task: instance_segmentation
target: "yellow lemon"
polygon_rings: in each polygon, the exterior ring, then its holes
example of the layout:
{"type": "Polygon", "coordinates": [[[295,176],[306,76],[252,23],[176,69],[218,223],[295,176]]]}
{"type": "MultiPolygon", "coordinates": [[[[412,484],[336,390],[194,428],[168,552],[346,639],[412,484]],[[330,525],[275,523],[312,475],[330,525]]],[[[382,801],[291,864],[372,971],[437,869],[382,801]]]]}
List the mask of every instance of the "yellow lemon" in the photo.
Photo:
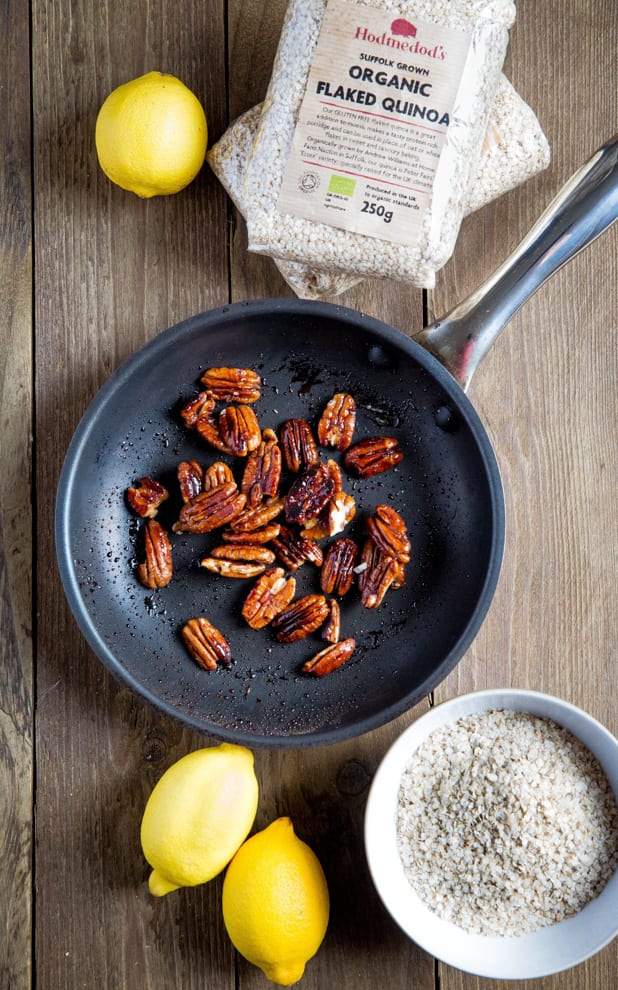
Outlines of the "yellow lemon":
{"type": "Polygon", "coordinates": [[[197,750],[181,758],[166,771],[154,787],[146,805],[141,826],[141,844],[146,859],[153,869],[148,882],[151,893],[160,896],[182,886],[192,886],[206,882],[222,871],[249,833],[254,821],[258,802],[258,785],[253,766],[253,754],[244,747],[224,743],[216,747],[197,750]]]}
{"type": "Polygon", "coordinates": [[[100,109],[96,123],[95,140],[99,162],[107,177],[121,187],[145,198],[176,193],[189,184],[196,176],[203,164],[207,145],[207,122],[203,108],[196,96],[176,77],[158,72],[150,72],[116,88],[106,99],[100,109]]]}
{"type": "Polygon", "coordinates": [[[302,978],[306,963],[317,951],[326,933],[329,914],[329,894],[323,870],[314,852],[296,836],[290,818],[282,817],[246,841],[232,859],[224,879],[222,901],[225,926],[234,946],[248,961],[262,969],[270,981],[287,987],[302,978]]]}

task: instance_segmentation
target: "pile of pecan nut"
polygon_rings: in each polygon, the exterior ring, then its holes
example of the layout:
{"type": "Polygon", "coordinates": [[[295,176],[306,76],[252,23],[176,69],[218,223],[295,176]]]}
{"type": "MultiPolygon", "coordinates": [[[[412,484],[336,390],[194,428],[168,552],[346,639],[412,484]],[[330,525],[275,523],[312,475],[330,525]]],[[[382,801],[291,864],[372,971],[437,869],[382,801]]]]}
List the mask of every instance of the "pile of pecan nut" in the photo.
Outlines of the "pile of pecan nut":
{"type": "MultiPolygon", "coordinates": [[[[388,590],[404,585],[404,569],[410,558],[410,543],[405,522],[393,507],[381,503],[365,521],[366,536],[361,545],[343,532],[356,514],[355,498],[344,490],[343,472],[335,459],[320,459],[319,447],[341,451],[346,472],[359,479],[369,478],[396,466],[404,457],[395,437],[373,436],[352,443],[356,420],[356,404],[350,393],[336,393],[322,411],[315,433],[305,419],[286,419],[278,434],[270,428],[261,429],[253,405],[261,396],[261,379],[254,370],[237,368],[209,368],[200,379],[204,389],[179,411],[186,427],[197,432],[216,452],[245,459],[239,485],[229,465],[220,459],[205,468],[195,460],[179,462],[177,473],[182,506],[172,530],[176,533],[202,534],[220,530],[221,540],[200,563],[203,568],[221,576],[238,579],[257,578],[245,599],[241,615],[253,630],[271,625],[279,642],[294,643],[318,631],[328,645],[304,663],[302,671],[319,677],[334,670],[350,658],[357,645],[353,637],[341,638],[341,602],[356,580],[362,605],[377,608],[388,590]],[[307,562],[319,568],[321,592],[296,598],[295,572],[307,562]],[[285,493],[280,489],[283,469],[294,479],[285,493]],[[325,550],[319,542],[330,539],[325,550]]],[[[166,587],[173,575],[171,536],[156,518],[160,505],[170,496],[165,486],[147,476],[127,489],[128,504],[144,520],[144,561],[137,566],[137,578],[147,589],[166,587]]],[[[189,619],[181,631],[188,652],[201,667],[211,670],[232,660],[232,648],[222,633],[204,616],[189,619]]]]}

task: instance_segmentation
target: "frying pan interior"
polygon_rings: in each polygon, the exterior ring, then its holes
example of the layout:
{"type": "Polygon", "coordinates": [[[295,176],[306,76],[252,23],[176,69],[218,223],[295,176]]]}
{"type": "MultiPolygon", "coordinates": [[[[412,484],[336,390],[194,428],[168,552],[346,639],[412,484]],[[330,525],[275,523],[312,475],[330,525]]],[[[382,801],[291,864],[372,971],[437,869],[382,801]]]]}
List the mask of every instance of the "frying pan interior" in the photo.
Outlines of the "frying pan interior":
{"type": "MultiPolygon", "coordinates": [[[[127,361],[103,387],[83,417],[68,452],[58,489],[56,531],[59,568],[70,606],[90,646],[109,669],[149,702],[194,728],[250,745],[306,746],[354,736],[385,723],[417,702],[446,676],[470,645],[493,597],[503,552],[504,506],[498,467],[484,428],[460,387],[432,356],[395,329],[342,307],[291,300],[267,300],[240,304],[197,316],[159,335],[127,361]],[[413,551],[404,588],[390,591],[377,611],[363,608],[354,589],[342,601],[342,637],[353,636],[359,645],[350,662],[321,680],[300,674],[302,663],[325,645],[317,633],[293,645],[278,644],[271,629],[252,631],[241,617],[242,604],[252,582],[219,578],[199,568],[199,561],[218,540],[216,535],[173,534],[174,576],[167,588],[149,592],[138,583],[135,572],[141,524],[128,512],[125,489],[145,474],[162,481],[172,492],[158,517],[170,529],[180,508],[175,479],[178,461],[191,458],[207,464],[220,457],[180,423],[177,409],[198,391],[200,374],[209,366],[254,367],[264,379],[262,397],[255,406],[261,425],[276,428],[287,418],[302,416],[314,425],[326,401],[337,391],[350,391],[359,406],[355,439],[379,434],[397,436],[405,454],[399,467],[365,482],[345,477],[345,488],[356,497],[357,513],[350,534],[362,538],[364,519],[379,502],[391,503],[408,522],[413,551]],[[178,631],[189,618],[205,614],[231,642],[234,659],[230,667],[206,673],[187,655],[178,631]]],[[[308,563],[297,574],[297,596],[319,588],[319,571],[308,563]]],[[[243,466],[230,459],[238,480],[243,466]]]]}

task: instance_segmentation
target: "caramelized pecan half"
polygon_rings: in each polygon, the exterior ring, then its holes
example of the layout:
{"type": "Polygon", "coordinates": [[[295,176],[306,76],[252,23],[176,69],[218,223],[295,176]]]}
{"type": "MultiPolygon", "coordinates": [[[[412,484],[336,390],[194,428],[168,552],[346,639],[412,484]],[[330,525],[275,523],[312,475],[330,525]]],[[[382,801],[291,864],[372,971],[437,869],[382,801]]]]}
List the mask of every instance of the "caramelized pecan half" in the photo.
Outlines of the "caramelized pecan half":
{"type": "Polygon", "coordinates": [[[326,507],[317,518],[307,520],[302,530],[303,535],[315,540],[319,540],[329,536],[334,536],[342,532],[355,515],[356,511],[356,505],[354,497],[344,492],[339,492],[334,495],[326,507]]]}
{"type": "Polygon", "coordinates": [[[228,642],[219,630],[214,627],[205,617],[199,617],[190,620],[182,627],[181,634],[187,649],[192,658],[203,668],[209,670],[215,670],[218,662],[229,664],[232,658],[231,648],[228,642]]]}
{"type": "Polygon", "coordinates": [[[330,643],[334,644],[339,642],[340,638],[341,612],[339,603],[334,599],[329,599],[327,603],[329,610],[328,616],[322,628],[321,633],[322,639],[330,643]]]}
{"type": "Polygon", "coordinates": [[[195,428],[201,437],[211,446],[223,453],[228,454],[232,454],[233,452],[222,435],[217,422],[210,416],[203,416],[196,421],[195,428]]]}
{"type": "Polygon", "coordinates": [[[140,516],[144,518],[154,518],[162,502],[166,500],[169,496],[167,489],[158,482],[149,477],[142,477],[138,486],[132,486],[127,489],[127,499],[132,509],[140,516]]]}
{"type": "Polygon", "coordinates": [[[344,463],[347,470],[359,477],[365,479],[388,470],[401,462],[403,457],[397,438],[376,436],[360,441],[346,451],[344,458],[344,463]]]}
{"type": "Polygon", "coordinates": [[[144,545],[145,561],[137,566],[137,576],[141,584],[148,589],[152,589],[164,587],[170,582],[173,573],[171,544],[167,533],[156,519],[149,519],[144,528],[144,545]]]}
{"type": "Polygon", "coordinates": [[[377,608],[382,602],[387,591],[401,576],[401,564],[394,558],[384,553],[370,538],[364,544],[361,553],[361,565],[366,565],[363,569],[357,568],[358,584],[361,594],[361,604],[368,608],[377,608]]]}
{"type": "Polygon", "coordinates": [[[227,577],[238,578],[256,577],[264,572],[267,566],[275,562],[275,553],[262,545],[241,545],[237,546],[229,544],[215,547],[211,551],[210,556],[201,560],[201,566],[213,572],[227,577]]]}
{"type": "Polygon", "coordinates": [[[212,572],[224,577],[236,579],[243,579],[252,578],[264,573],[266,566],[265,564],[226,560],[207,557],[200,560],[200,566],[212,572]]]}
{"type": "Polygon", "coordinates": [[[258,447],[261,441],[261,430],[255,413],[251,406],[245,404],[236,406],[227,406],[221,410],[218,420],[218,430],[223,442],[234,456],[245,456],[258,447]]]}
{"type": "Polygon", "coordinates": [[[348,537],[335,540],[329,547],[325,556],[320,576],[321,589],[328,594],[335,594],[343,597],[351,588],[354,576],[354,570],[358,556],[358,547],[353,539],[348,537]]]}
{"type": "Polygon", "coordinates": [[[231,469],[228,465],[221,461],[215,461],[205,470],[202,485],[204,491],[209,491],[219,486],[226,484],[235,484],[235,480],[231,469]]]}
{"type": "Polygon", "coordinates": [[[287,607],[295,593],[296,583],[294,578],[286,578],[284,570],[277,566],[266,571],[258,580],[247,596],[242,609],[242,616],[251,628],[258,629],[265,627],[282,611],[287,607]]]}
{"type": "Polygon", "coordinates": [[[251,544],[231,545],[227,544],[214,547],[210,552],[210,556],[214,558],[231,561],[256,562],[269,565],[275,563],[275,553],[265,546],[257,544],[251,544]]]}
{"type": "Polygon", "coordinates": [[[293,602],[273,619],[272,625],[276,632],[277,639],[281,642],[290,643],[301,640],[319,628],[329,616],[329,609],[325,596],[314,594],[309,594],[293,602]]]}
{"type": "Polygon", "coordinates": [[[373,515],[368,518],[366,523],[368,534],[377,546],[387,555],[393,557],[402,564],[408,563],[410,559],[410,551],[411,547],[405,522],[394,508],[385,504],[381,504],[375,507],[373,515]]]}
{"type": "Polygon", "coordinates": [[[318,653],[304,664],[302,668],[303,672],[317,676],[323,676],[329,674],[347,661],[353,653],[356,647],[356,641],[352,638],[347,638],[327,647],[318,653]]]}
{"type": "Polygon", "coordinates": [[[281,474],[282,460],[281,451],[276,436],[272,431],[267,429],[262,433],[262,440],[258,447],[248,456],[241,484],[241,491],[247,495],[248,502],[251,507],[257,507],[266,496],[273,497],[277,495],[281,474]]]}
{"type": "Polygon", "coordinates": [[[202,491],[203,485],[204,472],[202,466],[195,460],[180,462],[177,469],[177,474],[180,491],[183,502],[188,502],[202,491]]]}
{"type": "Polygon", "coordinates": [[[198,395],[183,406],[180,411],[180,415],[186,426],[190,429],[196,428],[197,422],[201,419],[209,419],[213,412],[215,405],[215,401],[212,395],[206,391],[202,391],[198,395]]]}
{"type": "Polygon", "coordinates": [[[174,532],[205,533],[233,522],[241,513],[245,507],[246,497],[238,491],[235,483],[228,483],[202,492],[182,506],[178,520],[173,527],[174,532]]]}
{"type": "Polygon", "coordinates": [[[356,404],[352,396],[347,393],[336,393],[327,404],[322,414],[317,427],[317,435],[320,444],[325,447],[332,447],[340,451],[346,450],[351,444],[356,422],[356,404]]]}
{"type": "Polygon", "coordinates": [[[323,560],[323,552],[315,540],[308,538],[286,526],[281,526],[279,534],[273,541],[273,547],[279,559],[288,571],[295,571],[306,562],[310,562],[320,567],[323,560]]]}
{"type": "Polygon", "coordinates": [[[236,532],[246,532],[260,529],[273,521],[283,510],[285,506],[285,499],[282,497],[276,497],[268,500],[258,507],[245,510],[232,524],[231,529],[236,532]]]}
{"type": "Polygon", "coordinates": [[[343,492],[343,475],[339,465],[334,459],[328,459],[326,462],[326,467],[334,485],[334,495],[343,492]]]}
{"type": "Polygon", "coordinates": [[[283,423],[280,433],[281,445],[286,466],[292,473],[297,473],[303,468],[309,467],[317,463],[318,459],[317,445],[309,424],[303,419],[290,419],[283,423]]]}
{"type": "Polygon", "coordinates": [[[261,380],[259,375],[251,369],[229,368],[209,368],[202,376],[201,381],[216,400],[229,402],[234,401],[245,403],[252,403],[260,399],[261,389],[261,380]]]}
{"type": "Polygon", "coordinates": [[[226,530],[221,534],[224,542],[236,545],[249,544],[265,544],[270,542],[278,536],[281,527],[279,523],[273,522],[256,529],[236,532],[232,530],[226,530]]]}
{"type": "Polygon", "coordinates": [[[326,465],[322,463],[318,463],[304,470],[291,487],[285,501],[285,517],[287,521],[301,524],[318,516],[334,494],[335,483],[326,465]]]}

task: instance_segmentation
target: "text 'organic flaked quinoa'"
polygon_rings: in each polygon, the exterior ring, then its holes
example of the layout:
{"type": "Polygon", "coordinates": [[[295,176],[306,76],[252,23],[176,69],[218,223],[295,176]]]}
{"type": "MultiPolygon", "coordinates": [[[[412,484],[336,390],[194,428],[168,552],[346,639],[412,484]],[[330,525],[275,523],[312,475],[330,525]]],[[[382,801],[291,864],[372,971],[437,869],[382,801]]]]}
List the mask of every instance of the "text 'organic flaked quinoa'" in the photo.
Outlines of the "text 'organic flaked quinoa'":
{"type": "MultiPolygon", "coordinates": [[[[502,75],[491,113],[479,159],[468,189],[464,214],[469,214],[509,191],[548,166],[550,159],[549,144],[534,112],[520,96],[506,77],[502,75]]],[[[235,120],[208,153],[209,165],[244,218],[247,210],[242,191],[246,169],[262,114],[262,104],[247,111],[235,120]]],[[[283,278],[299,297],[313,299],[339,295],[355,286],[361,280],[358,276],[323,270],[297,262],[273,259],[283,278]]]]}
{"type": "Polygon", "coordinates": [[[390,0],[290,0],[273,71],[243,187],[250,250],[347,274],[395,278],[428,288],[453,251],[464,211],[471,170],[477,161],[499,82],[515,6],[508,0],[411,0],[395,3],[390,0]]]}
{"type": "Polygon", "coordinates": [[[432,732],[411,758],[401,779],[397,815],[398,850],[408,881],[432,912],[470,932],[492,936],[517,936],[556,923],[575,914],[600,893],[618,865],[618,812],[613,792],[599,762],[578,739],[552,721],[521,712],[494,710],[465,716],[432,732]]]}

